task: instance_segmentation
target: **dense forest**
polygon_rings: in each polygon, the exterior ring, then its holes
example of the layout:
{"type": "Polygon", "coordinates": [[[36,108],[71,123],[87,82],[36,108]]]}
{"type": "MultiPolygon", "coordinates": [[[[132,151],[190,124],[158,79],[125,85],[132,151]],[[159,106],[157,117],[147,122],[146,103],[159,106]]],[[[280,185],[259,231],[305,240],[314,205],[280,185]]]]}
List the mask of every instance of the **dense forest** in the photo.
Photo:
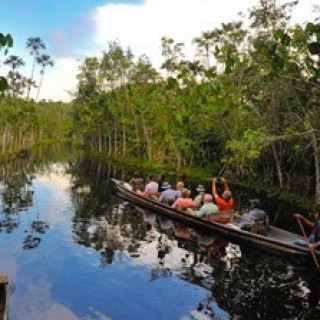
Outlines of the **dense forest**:
{"type": "Polygon", "coordinates": [[[43,53],[46,47],[42,39],[38,37],[30,37],[26,42],[26,46],[30,51],[32,57],[31,74],[28,78],[19,71],[25,64],[24,60],[20,57],[14,54],[10,54],[14,43],[14,40],[10,34],[5,35],[0,32],[0,51],[4,58],[3,64],[9,66],[9,71],[6,77],[0,75],[0,154],[4,159],[24,153],[27,149],[40,142],[46,140],[60,140],[70,136],[69,134],[72,126],[71,109],[71,105],[60,102],[56,102],[38,101],[41,88],[44,80],[45,70],[48,66],[53,66],[53,62],[49,54],[43,53]],[[39,67],[39,75],[38,83],[35,78],[36,67],[39,67]],[[36,90],[35,98],[31,98],[30,93],[32,88],[36,90]]]}
{"type": "MultiPolygon", "coordinates": [[[[298,1],[291,0],[280,5],[276,0],[258,0],[256,6],[250,9],[247,16],[235,21],[224,23],[217,29],[205,31],[192,40],[196,55],[191,59],[185,57],[184,50],[185,45],[165,36],[161,39],[163,63],[160,71],[155,68],[146,55],[135,58],[130,48],[123,48],[118,41],[111,41],[101,57],[87,57],[79,69],[78,84],[71,104],[51,103],[28,99],[32,77],[27,82],[24,98],[15,91],[15,81],[11,82],[0,100],[1,122],[0,143],[3,153],[10,145],[35,142],[41,138],[53,138],[70,137],[81,140],[89,150],[102,152],[113,158],[131,159],[136,158],[146,162],[167,164],[181,170],[186,167],[209,168],[216,173],[223,167],[230,180],[254,181],[265,188],[276,186],[283,191],[320,200],[320,24],[317,19],[301,25],[292,25],[290,17],[298,1]]],[[[35,63],[41,66],[39,50],[34,50],[35,63]]]]}

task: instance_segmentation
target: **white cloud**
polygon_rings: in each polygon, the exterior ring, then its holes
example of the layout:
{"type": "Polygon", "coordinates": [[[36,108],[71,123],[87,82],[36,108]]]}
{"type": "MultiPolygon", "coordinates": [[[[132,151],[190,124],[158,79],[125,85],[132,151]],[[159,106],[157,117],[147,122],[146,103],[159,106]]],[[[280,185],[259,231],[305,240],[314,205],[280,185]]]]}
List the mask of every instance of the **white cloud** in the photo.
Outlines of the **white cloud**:
{"type": "MultiPolygon", "coordinates": [[[[185,43],[187,47],[194,37],[198,36],[204,31],[210,30],[218,26],[223,22],[226,22],[236,18],[238,12],[244,8],[241,1],[224,1],[223,3],[211,0],[148,0],[140,5],[120,5],[110,4],[96,8],[95,18],[96,24],[96,33],[95,40],[100,46],[105,48],[108,41],[119,39],[123,46],[129,46],[135,55],[147,54],[156,67],[159,67],[162,60],[161,55],[161,38],[165,36],[173,38],[175,41],[185,43]]],[[[254,0],[249,0],[248,3],[254,3],[254,0]]]]}
{"type": "MultiPolygon", "coordinates": [[[[54,61],[55,64],[53,68],[48,67],[45,71],[43,84],[41,89],[39,99],[37,100],[46,99],[68,101],[72,98],[67,91],[74,91],[76,87],[77,83],[76,76],[78,72],[78,68],[80,63],[75,59],[71,58],[59,58],[54,61]]],[[[36,91],[33,89],[32,94],[33,98],[36,94],[36,91]]]]}
{"type": "MultiPolygon", "coordinates": [[[[140,5],[120,4],[108,4],[97,8],[94,15],[94,20],[96,23],[96,28],[95,41],[102,49],[106,49],[108,41],[119,40],[122,46],[126,47],[130,47],[135,55],[147,54],[155,66],[159,67],[162,61],[161,52],[161,36],[167,36],[172,38],[176,41],[185,43],[186,47],[185,53],[190,57],[191,49],[191,43],[193,38],[201,35],[203,31],[211,30],[220,26],[222,22],[229,22],[237,19],[240,11],[247,14],[248,8],[258,4],[258,0],[225,0],[221,1],[209,0],[147,0],[140,5]]],[[[294,20],[300,22],[304,22],[310,17],[312,4],[316,4],[316,0],[300,0],[299,7],[295,9],[294,20]]]]}
{"type": "MultiPolygon", "coordinates": [[[[102,50],[108,49],[108,41],[119,40],[122,46],[131,48],[136,57],[144,53],[148,56],[155,67],[159,68],[163,60],[161,56],[161,38],[165,36],[173,38],[176,42],[182,42],[186,44],[185,52],[190,59],[194,50],[191,44],[193,38],[201,35],[202,32],[213,29],[220,26],[222,22],[229,22],[238,18],[237,14],[241,11],[247,14],[248,8],[258,4],[258,0],[147,0],[139,4],[107,4],[96,8],[90,13],[94,27],[93,36],[94,48],[86,52],[86,56],[98,56],[102,50]]],[[[75,58],[61,58],[53,57],[55,64],[54,68],[47,68],[43,86],[41,90],[40,99],[47,99],[69,101],[71,98],[67,92],[69,90],[75,90],[77,83],[76,79],[79,63],[75,58]]],[[[299,5],[295,8],[292,21],[302,23],[313,18],[312,7],[320,0],[300,0],[299,5]]],[[[55,40],[64,41],[62,36],[55,40]]]]}

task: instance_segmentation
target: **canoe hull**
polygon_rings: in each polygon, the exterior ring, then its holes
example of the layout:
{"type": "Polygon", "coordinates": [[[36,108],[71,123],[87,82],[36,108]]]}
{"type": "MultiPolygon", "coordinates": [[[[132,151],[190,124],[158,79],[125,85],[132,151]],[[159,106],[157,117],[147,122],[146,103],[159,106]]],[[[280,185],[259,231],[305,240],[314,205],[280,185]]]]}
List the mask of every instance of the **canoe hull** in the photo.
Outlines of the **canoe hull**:
{"type": "MultiPolygon", "coordinates": [[[[151,210],[158,214],[161,214],[178,221],[210,233],[217,236],[221,236],[234,243],[243,244],[274,254],[281,255],[287,255],[295,260],[300,261],[310,260],[310,253],[307,248],[296,245],[275,239],[239,229],[232,228],[226,225],[211,221],[206,221],[202,219],[172,208],[159,202],[137,194],[131,191],[125,187],[122,181],[112,179],[116,186],[117,187],[118,195],[129,201],[151,210]]],[[[289,232],[273,227],[272,228],[272,232],[279,233],[283,236],[287,235],[298,239],[302,239],[299,235],[295,235],[289,232]]]]}

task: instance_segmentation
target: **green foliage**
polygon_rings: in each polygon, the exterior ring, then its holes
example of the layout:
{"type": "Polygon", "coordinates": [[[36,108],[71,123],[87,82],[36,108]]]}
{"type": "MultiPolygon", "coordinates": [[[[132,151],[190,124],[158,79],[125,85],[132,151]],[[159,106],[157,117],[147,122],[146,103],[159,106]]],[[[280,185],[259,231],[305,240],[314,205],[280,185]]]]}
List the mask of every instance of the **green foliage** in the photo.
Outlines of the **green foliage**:
{"type": "Polygon", "coordinates": [[[320,43],[318,42],[312,42],[308,44],[308,49],[312,55],[320,55],[320,43]]]}
{"type": "Polygon", "coordinates": [[[5,50],[5,54],[7,54],[9,47],[10,49],[13,45],[13,39],[11,35],[9,34],[3,35],[5,34],[0,33],[0,50],[4,48],[5,50]]]}
{"type": "MultiPolygon", "coordinates": [[[[8,52],[8,49],[13,46],[13,39],[11,35],[9,34],[4,35],[3,33],[0,33],[0,53],[3,48],[4,50],[4,54],[5,56],[8,52]]],[[[2,76],[0,76],[0,92],[5,91],[8,87],[8,82],[6,78],[2,76]]]]}
{"type": "Polygon", "coordinates": [[[2,76],[0,76],[0,92],[6,90],[8,88],[8,84],[7,79],[2,76]]]}
{"type": "Polygon", "coordinates": [[[162,67],[166,72],[165,78],[154,69],[146,56],[141,57],[135,63],[131,53],[127,53],[118,43],[111,43],[101,59],[94,57],[87,58],[80,70],[78,91],[73,110],[76,135],[81,138],[89,149],[106,152],[109,157],[125,159],[129,157],[146,160],[152,163],[165,163],[179,170],[192,166],[218,168],[221,161],[227,165],[227,174],[235,178],[246,180],[255,176],[267,185],[278,185],[283,189],[310,194],[320,185],[320,171],[317,179],[317,161],[319,157],[320,125],[319,103],[320,99],[319,24],[310,23],[305,26],[289,27],[287,23],[296,1],[288,1],[280,5],[272,0],[263,0],[249,12],[253,30],[244,29],[242,21],[225,23],[218,28],[204,32],[192,42],[196,47],[195,60],[186,60],[183,51],[184,45],[166,37],[162,38],[162,54],[164,61],[162,67]]]}

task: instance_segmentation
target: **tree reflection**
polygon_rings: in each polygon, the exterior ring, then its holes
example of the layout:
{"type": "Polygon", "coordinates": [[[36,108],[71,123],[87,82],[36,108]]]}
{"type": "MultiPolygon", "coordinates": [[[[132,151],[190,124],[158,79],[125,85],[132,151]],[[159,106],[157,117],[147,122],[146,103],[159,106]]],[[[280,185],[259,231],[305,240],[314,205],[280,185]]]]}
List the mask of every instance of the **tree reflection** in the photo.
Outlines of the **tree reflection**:
{"type": "Polygon", "coordinates": [[[33,236],[33,232],[40,234],[44,234],[49,227],[48,222],[40,220],[39,210],[35,202],[35,195],[33,181],[35,178],[35,171],[38,169],[31,156],[24,159],[17,159],[13,161],[1,163],[0,166],[0,178],[1,200],[2,213],[0,215],[0,232],[3,231],[7,233],[11,233],[20,226],[22,214],[27,216],[29,225],[26,231],[27,234],[23,241],[23,249],[32,249],[38,247],[41,241],[40,236],[33,236]],[[36,208],[36,216],[34,220],[29,221],[30,210],[32,207],[36,208]]]}
{"type": "Polygon", "coordinates": [[[208,234],[198,232],[181,224],[164,219],[153,213],[110,196],[110,186],[107,177],[124,174],[110,165],[104,166],[93,161],[82,163],[73,168],[74,184],[71,193],[75,209],[75,216],[73,222],[73,230],[76,242],[100,252],[100,267],[106,267],[124,254],[150,267],[150,281],[176,276],[185,281],[202,287],[208,291],[206,297],[200,300],[190,317],[199,318],[223,319],[227,318],[240,319],[306,319],[315,313],[319,301],[317,289],[320,285],[306,281],[304,276],[299,275],[289,266],[280,263],[277,259],[258,252],[240,251],[239,247],[208,234]]]}
{"type": "Polygon", "coordinates": [[[240,319],[256,319],[260,318],[277,319],[285,319],[302,318],[307,302],[307,288],[304,281],[294,273],[291,267],[278,262],[265,256],[253,255],[249,254],[240,259],[234,269],[230,271],[225,270],[219,273],[213,272],[215,280],[211,288],[212,293],[220,307],[228,311],[230,315],[240,317],[240,319]]]}

